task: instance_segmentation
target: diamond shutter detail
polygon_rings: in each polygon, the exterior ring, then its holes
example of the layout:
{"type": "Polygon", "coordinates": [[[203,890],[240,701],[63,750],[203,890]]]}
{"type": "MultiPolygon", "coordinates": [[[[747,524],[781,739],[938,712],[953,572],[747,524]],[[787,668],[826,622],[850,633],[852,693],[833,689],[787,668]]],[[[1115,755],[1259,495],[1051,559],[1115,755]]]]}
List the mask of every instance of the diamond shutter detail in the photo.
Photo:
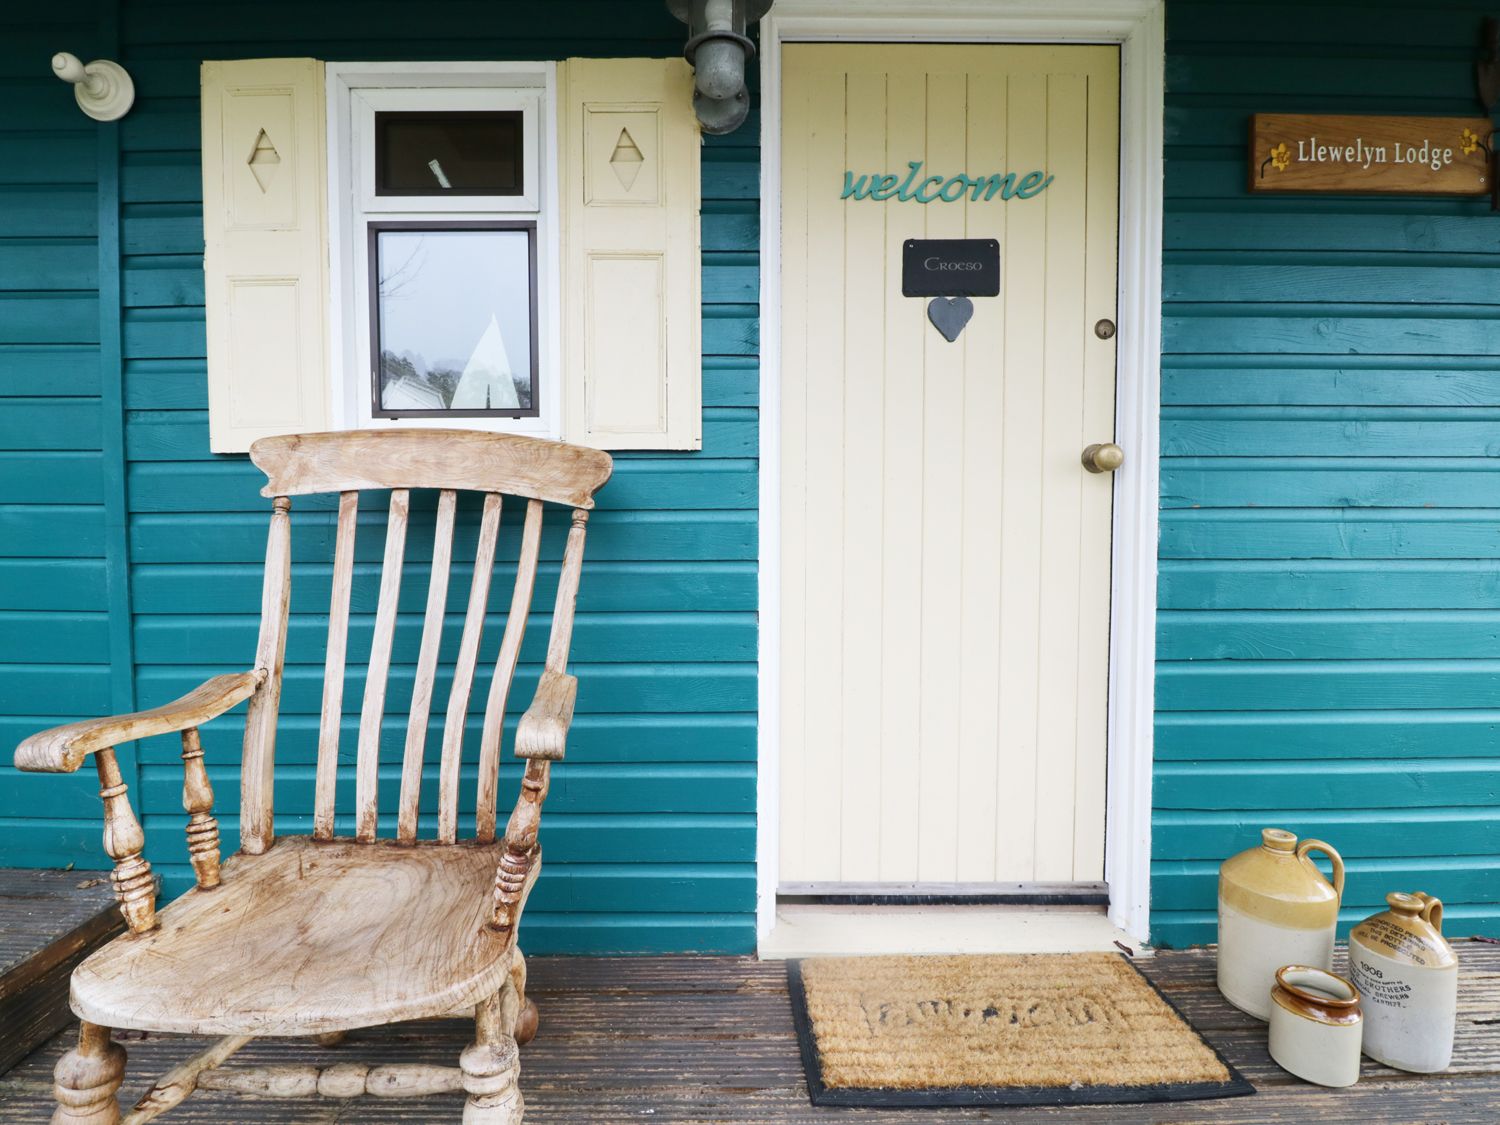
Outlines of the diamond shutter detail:
{"type": "Polygon", "coordinates": [[[328,429],[326,153],[323,63],[312,59],[205,61],[201,70],[207,355],[211,449],[216,452],[242,452],[259,436],[328,429]]]}
{"type": "Polygon", "coordinates": [[[564,438],[603,449],[701,449],[700,134],[692,107],[693,71],[682,59],[570,59],[559,68],[562,263],[564,438]]]}

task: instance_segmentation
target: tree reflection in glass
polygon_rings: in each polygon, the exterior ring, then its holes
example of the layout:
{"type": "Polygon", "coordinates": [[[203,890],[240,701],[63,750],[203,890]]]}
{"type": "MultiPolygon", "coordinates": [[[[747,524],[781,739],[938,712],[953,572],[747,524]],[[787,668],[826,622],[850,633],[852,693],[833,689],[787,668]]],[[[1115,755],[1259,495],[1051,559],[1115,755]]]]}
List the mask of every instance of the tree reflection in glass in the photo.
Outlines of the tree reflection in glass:
{"type": "Polygon", "coordinates": [[[395,224],[373,231],[375,269],[379,277],[374,340],[379,358],[377,412],[385,416],[440,413],[490,413],[513,416],[536,415],[531,229],[461,229],[395,224]]]}

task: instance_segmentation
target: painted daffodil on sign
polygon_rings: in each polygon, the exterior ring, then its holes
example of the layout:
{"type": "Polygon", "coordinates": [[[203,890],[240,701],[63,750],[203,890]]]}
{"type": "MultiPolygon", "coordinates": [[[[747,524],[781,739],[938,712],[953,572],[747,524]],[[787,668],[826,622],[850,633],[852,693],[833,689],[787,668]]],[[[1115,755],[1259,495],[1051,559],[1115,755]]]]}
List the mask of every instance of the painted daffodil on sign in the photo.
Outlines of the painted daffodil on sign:
{"type": "Polygon", "coordinates": [[[1461,138],[1462,146],[1462,152],[1465,156],[1471,154],[1479,147],[1480,139],[1476,133],[1465,127],[1462,132],[1461,138]]]}
{"type": "Polygon", "coordinates": [[[1269,157],[1274,168],[1278,171],[1285,170],[1290,164],[1290,152],[1284,141],[1270,150],[1269,157]]]}

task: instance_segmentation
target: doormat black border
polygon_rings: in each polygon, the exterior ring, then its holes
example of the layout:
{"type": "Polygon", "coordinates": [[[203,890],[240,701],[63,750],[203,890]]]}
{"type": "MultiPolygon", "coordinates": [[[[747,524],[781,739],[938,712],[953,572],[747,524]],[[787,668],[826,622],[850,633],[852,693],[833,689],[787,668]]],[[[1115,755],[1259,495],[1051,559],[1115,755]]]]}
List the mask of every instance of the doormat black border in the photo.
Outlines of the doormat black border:
{"type": "Polygon", "coordinates": [[[1159,987],[1127,957],[1119,955],[1224,1066],[1231,1077],[1227,1082],[1164,1083],[1126,1086],[1036,1086],[1022,1087],[966,1086],[917,1089],[864,1087],[830,1089],[824,1085],[802,977],[801,959],[787,961],[788,991],[810,1103],[817,1106],[906,1108],[980,1106],[1047,1106],[1131,1104],[1215,1099],[1255,1094],[1257,1089],[1203,1035],[1159,987]]]}

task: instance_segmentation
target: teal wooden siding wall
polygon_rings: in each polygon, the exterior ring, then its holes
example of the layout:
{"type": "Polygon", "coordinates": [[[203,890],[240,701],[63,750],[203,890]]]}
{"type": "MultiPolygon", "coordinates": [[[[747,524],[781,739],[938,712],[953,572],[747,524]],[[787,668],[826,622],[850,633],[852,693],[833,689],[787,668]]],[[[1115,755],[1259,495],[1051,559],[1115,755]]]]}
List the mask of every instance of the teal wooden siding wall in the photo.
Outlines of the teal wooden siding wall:
{"type": "MultiPolygon", "coordinates": [[[[61,44],[91,57],[114,48],[111,14],[86,1],[77,5],[6,12],[0,43],[0,323],[0,743],[8,747],[40,727],[132,705],[128,629],[111,627],[112,616],[123,624],[126,610],[122,495],[118,465],[120,437],[118,390],[104,371],[118,367],[118,311],[106,299],[118,243],[114,178],[99,170],[114,161],[117,127],[95,127],[68,98],[58,99],[46,62],[61,44]]],[[[83,866],[101,866],[96,795],[88,783],[54,788],[10,768],[8,751],[0,756],[0,862],[43,864],[75,859],[83,866]]]]}
{"type": "Polygon", "coordinates": [[[1425,890],[1445,899],[1448,932],[1500,934],[1500,461],[1500,221],[1483,201],[1356,197],[1250,197],[1245,188],[1246,118],[1255,111],[1474,114],[1473,62],[1480,18],[1495,9],[1480,3],[1300,4],[1173,0],[1168,5],[1166,228],[1153,909],[1154,936],[1174,944],[1213,939],[1216,864],[1272,824],[1331,841],[1350,863],[1344,923],[1369,913],[1390,889],[1425,890]]]}
{"type": "MultiPolygon", "coordinates": [[[[1153,891],[1154,937],[1174,945],[1212,939],[1215,866],[1270,823],[1330,839],[1351,860],[1347,921],[1399,886],[1441,894],[1455,933],[1500,930],[1500,338],[1500,223],[1481,201],[1322,197],[1250,198],[1244,188],[1245,119],[1256,110],[1471,113],[1471,60],[1482,4],[1377,1],[1357,6],[1174,0],[1169,7],[1161,563],[1153,891]]],[[[217,4],[136,0],[98,2],[6,11],[0,61],[0,730],[5,744],[54,721],[166,698],[212,672],[240,667],[251,653],[266,512],[246,462],[206,455],[196,66],[203,57],[310,54],[328,59],[675,55],[682,35],[656,0],[505,2],[386,2],[217,4]],[[138,80],[140,103],[118,128],[88,123],[43,67],[57,47],[120,56],[138,80]]],[[[527,916],[530,948],[559,950],[750,949],[754,888],[757,122],[704,148],[705,448],[701,456],[624,456],[592,529],[575,656],[583,682],[576,738],[548,806],[548,869],[527,916]]],[[[300,504],[283,776],[305,782],[277,798],[284,826],[304,823],[326,586],[329,512],[300,504]]],[[[0,863],[102,864],[91,778],[20,778],[0,763],[0,863]]],[[[186,887],[175,748],[165,739],[126,760],[169,894],[186,887]]],[[[238,734],[226,721],[207,739],[232,847],[238,734]]],[[[369,631],[379,517],[362,536],[357,638],[369,631]]],[[[409,683],[411,651],[402,652],[395,682],[409,683]]]]}
{"type": "MultiPolygon", "coordinates": [[[[548,868],[527,909],[528,949],[575,952],[752,949],[754,944],[758,170],[754,122],[736,136],[708,142],[704,150],[704,451],[693,455],[622,455],[592,521],[572,659],[582,685],[568,763],[557,772],[543,827],[548,868]]],[[[140,100],[120,128],[123,370],[104,371],[123,397],[125,458],[104,468],[126,486],[134,687],[142,704],[166,700],[217,672],[242,668],[253,655],[267,514],[259,473],[244,458],[207,453],[198,69],[201,58],[311,55],[325,59],[522,59],[681,53],[682,29],[655,0],[457,3],[141,3],[122,4],[117,55],[135,77],[140,100]]],[[[313,502],[295,505],[292,621],[278,763],[278,828],[308,828],[332,533],[330,507],[313,502]]],[[[93,585],[45,579],[44,587],[79,601],[7,641],[5,660],[49,660],[68,666],[62,684],[13,664],[0,680],[5,703],[29,711],[5,731],[18,736],[34,728],[41,693],[58,717],[109,709],[103,594],[93,585]],[[59,634],[63,626],[98,632],[74,639],[59,634]]],[[[7,815],[0,861],[100,864],[97,803],[91,777],[30,779],[7,815]]],[[[92,206],[94,129],[44,67],[51,51],[86,39],[53,26],[3,50],[16,74],[42,76],[27,86],[38,122],[69,131],[35,169],[70,168],[92,206]]],[[[178,751],[170,737],[141,745],[136,792],[152,859],[170,897],[191,884],[183,840],[178,751]]],[[[35,451],[17,458],[18,487],[40,503],[72,503],[100,492],[98,439],[92,453],[63,460],[35,451]]],[[[412,632],[394,654],[393,710],[409,695],[430,545],[431,507],[409,536],[410,599],[402,607],[412,632]]],[[[99,391],[91,378],[88,399],[41,402],[42,419],[5,428],[7,438],[35,450],[38,431],[76,442],[99,429],[99,391]]],[[[204,731],[228,848],[235,847],[239,725],[231,716],[204,731]]],[[[352,645],[368,645],[383,526],[381,499],[371,496],[360,534],[352,645]]],[[[41,259],[0,258],[0,275],[89,291],[96,281],[83,251],[75,272],[41,259]]],[[[530,698],[550,617],[538,614],[517,680],[518,709],[530,698]]],[[[64,525],[31,536],[43,552],[54,539],[100,556],[103,518],[96,503],[87,540],[64,525]]],[[[403,727],[387,723],[381,804],[394,813],[403,727]]],[[[551,524],[536,608],[548,610],[565,523],[551,524]]],[[[362,682],[356,674],[346,689],[345,749],[352,749],[362,682]]],[[[24,228],[49,205],[42,190],[3,217],[24,228]]],[[[92,294],[83,293],[75,342],[97,340],[92,294]]],[[[449,608],[456,637],[468,571],[460,567],[449,608]]],[[[45,372],[31,394],[80,394],[45,372]]],[[[473,519],[460,531],[454,557],[473,556],[473,519]]],[[[29,584],[7,581],[5,587],[36,615],[29,584]]],[[[482,660],[499,646],[498,618],[491,619],[482,660]]],[[[511,800],[518,774],[507,766],[501,790],[511,800]]],[[[515,554],[514,524],[501,544],[515,554]]],[[[56,323],[55,312],[24,323],[56,323]]]]}

